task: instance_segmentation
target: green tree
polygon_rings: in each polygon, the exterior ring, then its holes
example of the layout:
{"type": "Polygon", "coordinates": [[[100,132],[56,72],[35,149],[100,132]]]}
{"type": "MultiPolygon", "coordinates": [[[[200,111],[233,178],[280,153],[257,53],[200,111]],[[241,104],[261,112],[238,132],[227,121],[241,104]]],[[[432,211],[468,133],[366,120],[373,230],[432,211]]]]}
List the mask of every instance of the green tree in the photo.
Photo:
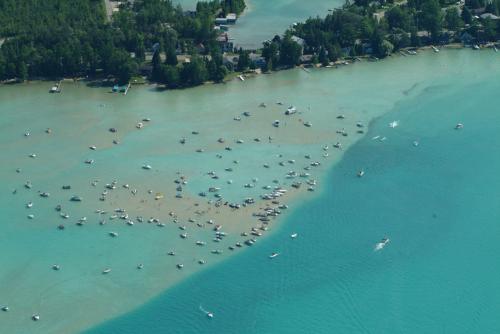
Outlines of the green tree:
{"type": "Polygon", "coordinates": [[[390,10],[386,12],[385,16],[391,29],[399,28],[405,30],[407,30],[409,26],[410,22],[408,13],[399,6],[395,6],[390,9],[390,10]]]}
{"type": "Polygon", "coordinates": [[[300,64],[300,58],[302,54],[302,47],[296,42],[291,39],[291,36],[286,35],[282,41],[280,47],[280,54],[279,52],[280,59],[279,57],[280,64],[287,66],[294,66],[300,64]]]}
{"type": "Polygon", "coordinates": [[[471,24],[472,22],[473,17],[471,11],[465,6],[464,5],[461,15],[462,20],[467,24],[471,24]]]}
{"type": "Polygon", "coordinates": [[[208,73],[203,60],[198,57],[192,57],[190,62],[184,63],[181,71],[180,76],[181,82],[183,86],[194,86],[199,85],[205,82],[208,78],[208,73]]]}
{"type": "Polygon", "coordinates": [[[176,66],[178,63],[176,52],[174,47],[169,46],[166,50],[166,57],[165,64],[173,66],[176,66]]]}
{"type": "Polygon", "coordinates": [[[426,30],[430,32],[433,39],[436,41],[441,31],[442,18],[442,14],[440,6],[438,0],[425,0],[422,6],[422,10],[421,17],[422,25],[426,30]]]}
{"type": "Polygon", "coordinates": [[[237,71],[244,71],[248,69],[251,63],[251,62],[248,51],[240,51],[237,66],[237,71]]]}
{"type": "Polygon", "coordinates": [[[454,7],[450,7],[446,10],[445,15],[445,17],[446,27],[451,30],[455,30],[463,26],[463,22],[458,12],[458,9],[454,7]]]}
{"type": "Polygon", "coordinates": [[[180,84],[180,77],[178,68],[176,66],[166,65],[161,65],[160,70],[160,78],[159,82],[166,85],[170,88],[177,88],[180,84]]]}

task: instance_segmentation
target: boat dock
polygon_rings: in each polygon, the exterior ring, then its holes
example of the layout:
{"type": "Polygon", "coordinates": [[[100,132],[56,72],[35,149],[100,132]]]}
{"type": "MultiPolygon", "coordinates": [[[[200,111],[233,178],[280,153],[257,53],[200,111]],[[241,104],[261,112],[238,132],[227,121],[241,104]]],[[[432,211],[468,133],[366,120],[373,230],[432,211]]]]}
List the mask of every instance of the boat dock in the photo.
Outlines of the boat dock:
{"type": "Polygon", "coordinates": [[[123,93],[123,95],[127,95],[128,92],[131,86],[131,85],[132,84],[128,83],[123,93]]]}

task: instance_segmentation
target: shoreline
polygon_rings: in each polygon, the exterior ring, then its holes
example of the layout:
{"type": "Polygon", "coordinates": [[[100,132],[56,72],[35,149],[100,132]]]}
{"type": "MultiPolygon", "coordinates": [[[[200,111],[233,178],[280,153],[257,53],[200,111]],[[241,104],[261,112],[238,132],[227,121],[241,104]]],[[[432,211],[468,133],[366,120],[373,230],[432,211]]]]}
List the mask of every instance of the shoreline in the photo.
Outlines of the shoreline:
{"type": "MultiPolygon", "coordinates": [[[[372,55],[365,55],[356,57],[344,57],[334,62],[330,62],[328,66],[323,66],[320,64],[303,64],[292,67],[278,69],[273,71],[263,72],[259,69],[255,70],[249,70],[242,72],[237,72],[231,73],[230,78],[219,83],[211,81],[207,81],[198,86],[183,87],[172,89],[165,88],[163,85],[149,80],[145,77],[142,78],[146,81],[135,83],[130,81],[131,87],[145,85],[149,87],[154,87],[158,92],[186,90],[209,85],[215,85],[226,84],[230,82],[238,80],[238,78],[241,74],[245,79],[261,75],[267,75],[285,71],[293,70],[297,68],[304,69],[309,67],[318,68],[329,68],[352,64],[360,61],[373,62],[380,61],[384,59],[373,59],[372,55]]],[[[0,85],[27,84],[41,82],[52,82],[60,80],[64,82],[83,82],[89,87],[102,88],[113,87],[113,83],[107,79],[92,78],[86,77],[79,77],[75,78],[61,78],[57,79],[43,78],[37,78],[29,79],[23,82],[16,79],[12,79],[0,81],[0,85]]],[[[401,49],[388,55],[385,59],[402,56],[402,53],[410,51],[433,51],[433,45],[425,45],[418,47],[410,47],[401,49]]],[[[439,50],[444,49],[472,49],[472,47],[464,45],[461,43],[451,43],[447,44],[439,45],[439,50]]],[[[489,50],[499,42],[491,42],[486,44],[479,50],[473,51],[482,51],[489,50]]],[[[409,53],[404,56],[412,56],[409,53]]]]}

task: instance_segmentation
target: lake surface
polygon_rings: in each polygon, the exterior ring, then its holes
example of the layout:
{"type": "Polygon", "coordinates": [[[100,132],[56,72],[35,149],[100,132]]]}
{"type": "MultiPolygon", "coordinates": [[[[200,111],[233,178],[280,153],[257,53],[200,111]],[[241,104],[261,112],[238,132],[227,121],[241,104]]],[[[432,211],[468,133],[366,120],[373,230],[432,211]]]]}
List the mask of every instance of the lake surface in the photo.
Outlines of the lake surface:
{"type": "Polygon", "coordinates": [[[499,162],[491,154],[497,147],[499,57],[492,50],[425,52],[415,57],[399,57],[376,63],[359,63],[336,69],[292,70],[230,83],[162,93],[151,87],[135,87],[125,96],[65,81],[62,94],[47,94],[50,82],[0,87],[0,147],[8,161],[0,166],[1,192],[0,252],[10,256],[0,258],[0,305],[9,305],[10,311],[0,313],[2,328],[9,333],[74,333],[106,321],[90,333],[233,332],[326,332],[333,327],[340,332],[383,332],[395,327],[397,332],[428,331],[441,321],[454,333],[460,324],[488,332],[497,332],[498,296],[494,286],[499,274],[488,265],[497,252],[498,232],[495,186],[500,182],[494,172],[499,162]],[[290,192],[283,200],[291,205],[284,219],[268,223],[270,234],[252,246],[228,250],[228,246],[249,239],[240,235],[263,227],[251,213],[271,204],[258,198],[269,191],[265,187],[281,186],[290,192]],[[225,201],[238,203],[251,196],[258,202],[240,210],[214,206],[215,197],[207,188],[216,186],[225,201]],[[228,236],[215,243],[212,218],[228,236]],[[387,235],[392,240],[381,252],[373,252],[374,244],[387,235]],[[116,208],[126,208],[129,219],[110,218],[116,208]],[[137,216],[158,218],[165,226],[135,220],[137,216]],[[450,323],[455,313],[475,314],[456,323],[450,323]],[[200,305],[216,314],[211,323],[199,309],[200,305]],[[305,191],[307,180],[317,180],[316,192],[305,191]],[[64,220],[54,208],[59,203],[70,218],[64,220]],[[283,114],[290,104],[299,111],[290,117],[283,114]],[[152,119],[139,130],[135,125],[146,117],[152,119]],[[299,191],[290,186],[300,179],[304,184],[299,191]],[[73,194],[83,197],[83,202],[68,201],[73,194]],[[305,174],[305,166],[309,175],[289,177],[291,171],[305,174]],[[397,119],[400,125],[393,129],[386,124],[397,119]],[[460,121],[466,125],[461,131],[452,129],[460,121]],[[270,252],[281,252],[277,259],[268,259],[270,252]],[[41,315],[37,323],[29,319],[34,313],[41,315]],[[355,176],[362,168],[366,173],[362,179],[355,176]],[[116,180],[116,190],[104,187],[116,180]],[[300,235],[294,241],[288,236],[295,231],[300,235]],[[42,198],[38,192],[50,192],[49,198],[42,198]],[[60,264],[61,271],[52,270],[52,264],[60,264]],[[332,148],[339,141],[345,150],[332,148]],[[272,126],[274,119],[281,122],[278,128],[272,126]],[[106,275],[101,274],[106,267],[113,271],[106,275]],[[62,190],[61,185],[71,185],[71,190],[62,190]],[[464,270],[464,262],[474,271],[464,270]],[[75,224],[85,216],[82,226],[75,224]],[[28,180],[33,188],[23,187],[28,180]]]}
{"type": "MultiPolygon", "coordinates": [[[[273,38],[276,35],[282,35],[289,26],[295,22],[301,22],[310,17],[314,17],[319,16],[323,17],[327,15],[328,10],[342,6],[344,2],[339,0],[312,0],[308,1],[296,0],[248,0],[246,2],[248,7],[234,26],[230,26],[229,33],[236,46],[250,49],[262,47],[262,42],[273,38]]],[[[180,0],[181,5],[186,8],[195,8],[197,1],[189,0],[180,0]]]]}
{"type": "MultiPolygon", "coordinates": [[[[497,58],[461,51],[439,56],[448,58],[439,73],[417,83],[406,94],[388,113],[374,121],[367,136],[348,151],[341,162],[332,168],[325,180],[322,194],[313,200],[302,202],[286,220],[281,229],[256,247],[186,281],[136,311],[88,332],[92,334],[109,333],[334,333],[494,333],[500,331],[500,289],[500,267],[495,265],[500,246],[499,170],[500,128],[500,63],[497,58]],[[382,250],[374,251],[374,246],[384,236],[392,240],[382,250]],[[201,305],[215,313],[214,319],[209,319],[197,308],[201,305]],[[367,172],[363,178],[356,178],[352,172],[361,168],[367,172]],[[266,257],[272,251],[281,251],[280,257],[270,260],[266,257]],[[460,130],[453,129],[458,121],[466,125],[460,130]],[[392,129],[387,124],[399,120],[399,126],[392,129]],[[290,233],[298,233],[296,240],[289,237],[290,233]]],[[[408,72],[430,69],[421,66],[434,55],[427,55],[409,62],[408,72]]],[[[407,73],[401,73],[392,80],[401,80],[407,73]]]]}

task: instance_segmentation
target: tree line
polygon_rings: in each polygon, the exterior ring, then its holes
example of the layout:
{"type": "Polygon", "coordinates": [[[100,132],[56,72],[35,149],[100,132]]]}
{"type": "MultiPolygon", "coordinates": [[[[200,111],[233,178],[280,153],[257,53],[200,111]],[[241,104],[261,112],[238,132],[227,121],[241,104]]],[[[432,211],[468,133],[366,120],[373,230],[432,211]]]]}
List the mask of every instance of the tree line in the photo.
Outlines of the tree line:
{"type": "Polygon", "coordinates": [[[140,67],[146,63],[146,55],[152,51],[158,57],[153,57],[153,80],[164,81],[168,78],[173,87],[195,85],[206,79],[221,81],[228,69],[223,67],[220,49],[216,39],[217,35],[214,29],[214,20],[217,15],[232,12],[241,13],[245,6],[243,0],[216,0],[198,5],[199,10],[195,12],[185,12],[181,6],[174,6],[170,0],[136,0],[132,4],[127,2],[121,5],[120,10],[114,14],[111,22],[107,22],[103,0],[22,0],[0,0],[0,44],[0,80],[18,78],[22,80],[41,77],[48,78],[86,76],[113,76],[121,83],[128,82],[132,76],[139,73],[140,67]],[[179,53],[192,55],[192,62],[184,64],[177,64],[176,55],[179,53]],[[159,54],[167,54],[167,59],[159,65],[159,54]]]}
{"type": "MultiPolygon", "coordinates": [[[[472,13],[476,11],[498,15],[500,8],[500,0],[466,0],[463,6],[453,0],[409,0],[405,2],[395,3],[391,0],[383,0],[376,2],[369,0],[355,0],[351,4],[348,0],[341,9],[335,10],[324,18],[310,18],[305,22],[296,25],[287,32],[303,39],[305,43],[304,52],[308,54],[313,54],[313,61],[326,64],[345,56],[353,57],[370,54],[379,57],[384,57],[402,48],[413,47],[418,47],[424,44],[437,44],[453,42],[459,42],[463,33],[468,33],[472,40],[478,43],[490,41],[497,41],[500,37],[500,20],[494,20],[490,18],[476,19],[472,13]]],[[[286,58],[280,50],[278,58],[276,51],[280,44],[273,41],[264,43],[264,50],[271,67],[283,64],[286,58]]],[[[293,56],[296,50],[292,50],[289,57],[297,64],[298,58],[293,56]]]]}

